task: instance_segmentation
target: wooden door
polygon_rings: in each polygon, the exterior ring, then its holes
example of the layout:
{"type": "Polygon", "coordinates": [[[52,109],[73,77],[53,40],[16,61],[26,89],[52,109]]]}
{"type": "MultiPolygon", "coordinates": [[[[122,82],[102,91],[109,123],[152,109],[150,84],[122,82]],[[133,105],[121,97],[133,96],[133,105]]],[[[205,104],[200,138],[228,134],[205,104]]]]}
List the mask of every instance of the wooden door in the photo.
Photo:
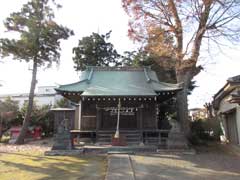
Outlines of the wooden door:
{"type": "Polygon", "coordinates": [[[228,138],[230,142],[234,144],[238,144],[239,143],[238,134],[237,128],[236,117],[236,112],[234,111],[235,112],[231,112],[226,115],[227,132],[228,138]]]}
{"type": "MultiPolygon", "coordinates": [[[[121,112],[120,117],[119,126],[120,130],[137,129],[137,117],[136,112],[128,113],[129,114],[121,112]]],[[[106,130],[114,130],[116,129],[117,121],[117,112],[115,113],[114,114],[108,111],[103,111],[103,113],[101,125],[101,129],[106,130]]]]}

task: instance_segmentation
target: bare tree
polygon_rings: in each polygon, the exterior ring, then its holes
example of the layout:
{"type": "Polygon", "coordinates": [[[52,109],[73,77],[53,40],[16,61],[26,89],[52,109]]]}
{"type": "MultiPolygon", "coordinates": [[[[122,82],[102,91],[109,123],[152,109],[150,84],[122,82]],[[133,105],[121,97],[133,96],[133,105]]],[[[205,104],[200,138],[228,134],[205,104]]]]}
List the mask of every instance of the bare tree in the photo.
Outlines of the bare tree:
{"type": "Polygon", "coordinates": [[[207,114],[208,118],[212,119],[214,116],[213,108],[213,104],[211,103],[205,103],[204,106],[207,112],[207,114]]]}
{"type": "Polygon", "coordinates": [[[184,87],[182,92],[178,94],[178,116],[184,131],[187,135],[190,133],[188,118],[187,89],[192,79],[201,71],[202,67],[197,64],[203,43],[214,43],[219,44],[224,38],[232,42],[239,42],[239,32],[240,0],[122,0],[123,7],[130,16],[129,27],[129,36],[134,39],[144,43],[145,46],[150,46],[153,53],[160,53],[154,47],[154,43],[160,45],[165,45],[168,49],[168,54],[174,62],[174,66],[176,73],[176,78],[179,83],[184,82],[184,87]],[[169,48],[169,40],[167,46],[166,45],[165,38],[157,38],[159,37],[164,37],[151,32],[154,28],[158,33],[160,32],[164,33],[173,39],[171,46],[169,48]]]}

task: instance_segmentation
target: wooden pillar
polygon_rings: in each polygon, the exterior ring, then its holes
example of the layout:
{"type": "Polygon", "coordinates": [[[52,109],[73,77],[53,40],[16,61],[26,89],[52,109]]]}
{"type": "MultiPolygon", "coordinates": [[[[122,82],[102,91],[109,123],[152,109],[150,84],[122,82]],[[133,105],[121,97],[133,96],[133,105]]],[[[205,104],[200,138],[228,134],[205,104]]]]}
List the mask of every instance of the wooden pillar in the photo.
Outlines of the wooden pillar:
{"type": "Polygon", "coordinates": [[[78,109],[78,129],[81,130],[82,116],[82,101],[80,98],[78,109]]]}
{"type": "MultiPolygon", "coordinates": [[[[155,121],[156,125],[155,129],[158,130],[159,130],[159,112],[160,114],[159,109],[159,104],[155,103],[155,121]]],[[[161,132],[160,131],[156,131],[158,134],[158,144],[159,144],[163,143],[161,141],[161,132]]]]}
{"type": "Polygon", "coordinates": [[[155,104],[155,129],[158,129],[158,118],[159,120],[158,115],[159,111],[158,113],[159,110],[158,107],[159,109],[158,104],[155,104]]]}
{"type": "Polygon", "coordinates": [[[139,122],[140,136],[140,141],[143,142],[143,108],[139,108],[139,122]]]}
{"type": "Polygon", "coordinates": [[[98,138],[98,132],[100,128],[101,120],[101,109],[99,108],[97,108],[96,122],[96,141],[98,138]]]}

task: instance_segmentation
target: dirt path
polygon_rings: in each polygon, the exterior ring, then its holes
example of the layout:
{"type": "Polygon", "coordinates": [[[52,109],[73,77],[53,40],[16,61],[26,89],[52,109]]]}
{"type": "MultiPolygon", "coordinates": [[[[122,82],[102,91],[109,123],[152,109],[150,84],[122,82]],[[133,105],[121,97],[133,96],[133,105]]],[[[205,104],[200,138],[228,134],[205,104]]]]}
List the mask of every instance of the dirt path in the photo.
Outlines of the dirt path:
{"type": "Polygon", "coordinates": [[[240,180],[240,158],[236,156],[232,156],[221,153],[200,153],[202,154],[192,155],[157,154],[149,155],[136,155],[131,157],[137,180],[177,180],[236,180],[240,180]]]}
{"type": "Polygon", "coordinates": [[[107,180],[117,179],[146,180],[240,180],[240,154],[237,147],[232,148],[230,145],[222,145],[217,144],[213,145],[198,148],[198,153],[195,155],[185,155],[180,153],[176,154],[171,153],[151,154],[123,155],[110,155],[108,158],[108,168],[110,176],[107,180]]]}

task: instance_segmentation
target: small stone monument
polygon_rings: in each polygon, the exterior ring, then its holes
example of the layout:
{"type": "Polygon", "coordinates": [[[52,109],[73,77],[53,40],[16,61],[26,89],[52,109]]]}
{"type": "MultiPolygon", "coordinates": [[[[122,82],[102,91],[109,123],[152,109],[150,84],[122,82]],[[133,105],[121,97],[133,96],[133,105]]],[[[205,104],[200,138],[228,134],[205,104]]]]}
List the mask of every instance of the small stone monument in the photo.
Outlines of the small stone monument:
{"type": "Polygon", "coordinates": [[[72,147],[71,137],[68,127],[66,125],[69,120],[67,119],[63,119],[65,120],[62,120],[57,129],[57,132],[54,137],[54,143],[52,149],[53,150],[70,150],[74,147],[72,147]]]}
{"type": "Polygon", "coordinates": [[[170,131],[168,135],[167,144],[167,148],[170,149],[188,149],[189,147],[188,148],[188,143],[186,138],[184,134],[181,130],[179,123],[174,119],[170,118],[168,119],[171,126],[172,126],[170,131]]]}

